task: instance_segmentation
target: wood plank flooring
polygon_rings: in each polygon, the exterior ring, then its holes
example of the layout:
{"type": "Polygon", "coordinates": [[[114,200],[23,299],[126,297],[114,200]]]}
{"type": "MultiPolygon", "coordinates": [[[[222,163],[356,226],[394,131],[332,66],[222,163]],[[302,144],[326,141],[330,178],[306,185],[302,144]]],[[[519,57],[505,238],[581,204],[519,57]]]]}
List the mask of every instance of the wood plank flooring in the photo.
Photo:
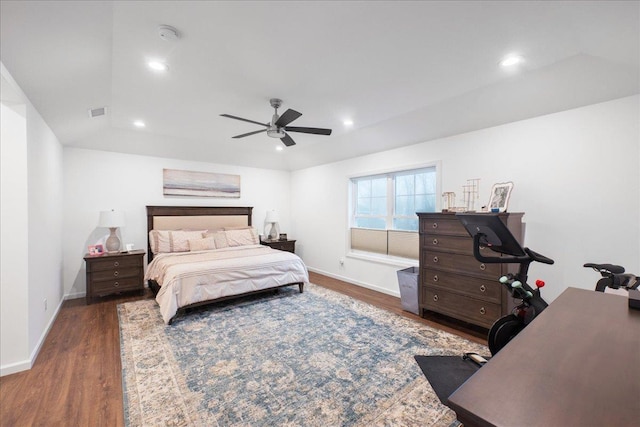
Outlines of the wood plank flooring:
{"type": "MultiPolygon", "coordinates": [[[[139,295],[112,298],[87,306],[84,298],[65,301],[31,370],[0,377],[0,426],[124,426],[122,394],[119,330],[116,305],[122,302],[153,297],[148,290],[143,297],[139,295]]],[[[310,282],[332,289],[389,311],[438,328],[443,329],[479,343],[486,343],[485,331],[475,331],[439,318],[424,319],[402,310],[400,299],[311,272],[310,282]]]]}

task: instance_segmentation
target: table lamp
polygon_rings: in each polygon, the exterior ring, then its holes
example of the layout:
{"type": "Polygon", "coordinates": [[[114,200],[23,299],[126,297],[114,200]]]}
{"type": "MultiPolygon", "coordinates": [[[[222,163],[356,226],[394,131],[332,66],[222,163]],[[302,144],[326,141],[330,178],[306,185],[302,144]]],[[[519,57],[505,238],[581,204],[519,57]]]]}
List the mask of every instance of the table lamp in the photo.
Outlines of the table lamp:
{"type": "Polygon", "coordinates": [[[110,234],[105,243],[107,252],[112,253],[119,252],[121,243],[116,233],[117,227],[124,227],[124,214],[119,211],[112,210],[108,211],[100,211],[99,227],[110,228],[110,234]]]}
{"type": "Polygon", "coordinates": [[[278,216],[275,210],[271,210],[267,212],[265,220],[265,233],[267,228],[267,224],[269,224],[271,228],[267,236],[268,240],[277,240],[279,236],[278,216]]]}

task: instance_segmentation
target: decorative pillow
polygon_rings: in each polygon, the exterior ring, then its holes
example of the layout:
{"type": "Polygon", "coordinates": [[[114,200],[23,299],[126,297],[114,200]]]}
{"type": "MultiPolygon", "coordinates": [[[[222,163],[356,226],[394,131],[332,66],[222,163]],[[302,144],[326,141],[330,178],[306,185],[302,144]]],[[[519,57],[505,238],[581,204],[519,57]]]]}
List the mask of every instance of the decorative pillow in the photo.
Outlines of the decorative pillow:
{"type": "Polygon", "coordinates": [[[154,254],[170,252],[171,242],[170,231],[166,230],[151,230],[149,233],[149,240],[152,253],[154,254]]]}
{"type": "Polygon", "coordinates": [[[170,231],[170,240],[171,244],[170,248],[170,252],[186,252],[190,250],[189,240],[193,240],[201,238],[203,232],[206,232],[206,230],[198,230],[190,231],[180,230],[170,231]]]}
{"type": "Polygon", "coordinates": [[[227,242],[227,237],[224,231],[219,231],[211,233],[211,232],[202,233],[202,237],[205,238],[213,238],[214,240],[215,248],[218,249],[229,247],[228,240],[227,242]]]}
{"type": "Polygon", "coordinates": [[[215,239],[212,237],[207,238],[195,239],[189,240],[190,251],[198,251],[216,249],[215,243],[215,239]]]}
{"type": "Polygon", "coordinates": [[[251,227],[252,228],[236,229],[225,229],[224,234],[225,232],[229,246],[255,245],[259,244],[259,240],[257,232],[255,228],[251,227]]]}
{"type": "Polygon", "coordinates": [[[175,252],[184,252],[189,251],[189,239],[199,239],[206,230],[189,231],[179,230],[151,230],[149,233],[149,238],[152,254],[175,252]]]}

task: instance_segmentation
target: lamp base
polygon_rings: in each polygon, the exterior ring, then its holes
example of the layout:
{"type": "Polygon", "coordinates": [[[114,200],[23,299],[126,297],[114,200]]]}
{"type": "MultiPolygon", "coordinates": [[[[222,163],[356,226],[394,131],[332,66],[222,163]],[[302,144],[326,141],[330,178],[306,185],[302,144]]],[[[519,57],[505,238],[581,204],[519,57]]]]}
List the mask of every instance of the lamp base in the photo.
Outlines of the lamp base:
{"type": "Polygon", "coordinates": [[[112,227],[114,228],[110,228],[110,234],[105,243],[105,247],[108,253],[116,253],[120,251],[120,247],[121,243],[120,240],[116,234],[117,227],[112,227]]]}
{"type": "Polygon", "coordinates": [[[268,235],[268,239],[271,240],[277,240],[279,236],[279,229],[277,225],[277,223],[272,223],[272,226],[270,231],[268,235]]]}

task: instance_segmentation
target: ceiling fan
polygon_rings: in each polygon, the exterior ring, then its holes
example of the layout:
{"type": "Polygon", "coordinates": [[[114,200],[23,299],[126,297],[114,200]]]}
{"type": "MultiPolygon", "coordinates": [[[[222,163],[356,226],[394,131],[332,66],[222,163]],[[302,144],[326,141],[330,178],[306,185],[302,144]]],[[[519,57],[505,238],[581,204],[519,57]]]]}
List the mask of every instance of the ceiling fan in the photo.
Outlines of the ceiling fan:
{"type": "Polygon", "coordinates": [[[231,115],[227,114],[221,114],[221,116],[234,119],[265,126],[265,129],[234,136],[232,137],[236,139],[256,134],[266,131],[268,136],[281,139],[285,146],[290,146],[295,145],[294,140],[285,132],[295,132],[322,135],[331,135],[332,129],[286,126],[298,118],[303,114],[291,109],[287,109],[282,115],[278,116],[278,109],[282,104],[282,99],[272,98],[270,101],[271,106],[276,110],[270,122],[263,123],[231,115]]]}

